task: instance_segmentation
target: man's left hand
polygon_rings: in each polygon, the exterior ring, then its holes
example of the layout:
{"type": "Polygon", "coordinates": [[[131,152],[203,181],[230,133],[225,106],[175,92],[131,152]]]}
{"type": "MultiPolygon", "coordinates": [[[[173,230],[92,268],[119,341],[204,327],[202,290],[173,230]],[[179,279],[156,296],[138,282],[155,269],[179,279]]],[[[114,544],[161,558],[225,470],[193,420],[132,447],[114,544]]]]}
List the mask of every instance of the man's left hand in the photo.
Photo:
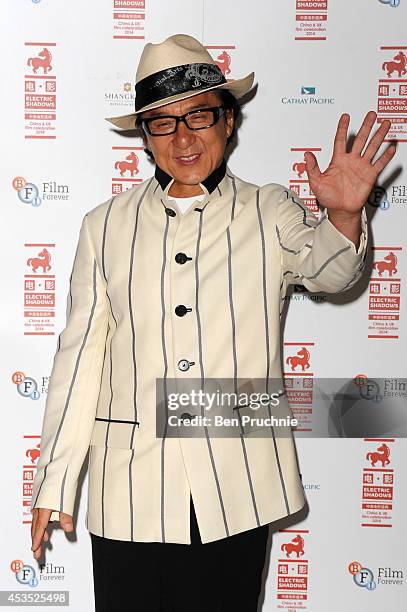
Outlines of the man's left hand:
{"type": "MultiPolygon", "coordinates": [[[[347,135],[350,119],[350,114],[342,114],[339,120],[335,137],[332,157],[328,167],[325,171],[321,172],[314,154],[310,152],[305,153],[306,170],[311,189],[320,204],[328,210],[329,218],[335,226],[342,231],[348,227],[350,231],[357,222],[360,229],[360,213],[380,173],[387,165],[393,157],[396,151],[396,143],[392,142],[374,163],[374,157],[385,138],[391,126],[390,120],[384,120],[369,141],[363,153],[362,152],[368,140],[377,116],[374,111],[369,111],[366,116],[355,138],[350,152],[346,152],[347,135]]],[[[351,231],[349,237],[355,241],[355,232],[351,231]]]]}

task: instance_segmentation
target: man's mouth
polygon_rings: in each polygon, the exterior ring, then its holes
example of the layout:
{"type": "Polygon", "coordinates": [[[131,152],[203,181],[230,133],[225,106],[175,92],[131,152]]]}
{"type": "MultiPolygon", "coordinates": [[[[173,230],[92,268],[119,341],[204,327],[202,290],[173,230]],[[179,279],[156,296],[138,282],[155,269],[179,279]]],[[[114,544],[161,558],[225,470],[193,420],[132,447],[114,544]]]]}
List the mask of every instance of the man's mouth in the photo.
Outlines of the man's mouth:
{"type": "Polygon", "coordinates": [[[188,155],[184,156],[180,156],[176,157],[177,161],[183,164],[187,164],[187,165],[195,163],[200,157],[200,153],[196,154],[188,155]]]}

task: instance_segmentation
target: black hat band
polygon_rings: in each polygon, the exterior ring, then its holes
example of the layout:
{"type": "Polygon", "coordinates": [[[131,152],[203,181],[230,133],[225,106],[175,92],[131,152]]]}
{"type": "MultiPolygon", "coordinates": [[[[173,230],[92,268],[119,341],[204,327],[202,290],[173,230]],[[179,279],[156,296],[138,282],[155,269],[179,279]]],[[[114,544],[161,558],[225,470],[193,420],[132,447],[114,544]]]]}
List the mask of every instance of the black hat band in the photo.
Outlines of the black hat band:
{"type": "Polygon", "coordinates": [[[193,63],[169,68],[165,70],[157,72],[143,79],[136,84],[135,109],[137,113],[143,107],[172,96],[188,92],[204,90],[227,82],[221,70],[217,65],[206,63],[193,63]]]}

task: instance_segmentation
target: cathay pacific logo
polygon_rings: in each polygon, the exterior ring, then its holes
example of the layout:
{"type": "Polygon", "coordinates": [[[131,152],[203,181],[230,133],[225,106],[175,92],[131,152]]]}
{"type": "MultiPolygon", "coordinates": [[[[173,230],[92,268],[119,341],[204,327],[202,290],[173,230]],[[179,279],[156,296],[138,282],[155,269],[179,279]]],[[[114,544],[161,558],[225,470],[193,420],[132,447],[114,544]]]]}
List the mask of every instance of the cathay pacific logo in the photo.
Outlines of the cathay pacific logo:
{"type": "Polygon", "coordinates": [[[316,93],[316,87],[310,87],[302,86],[301,89],[301,95],[315,95],[316,93]]]}
{"type": "Polygon", "coordinates": [[[285,96],[281,98],[282,104],[303,105],[331,105],[335,103],[335,99],[329,96],[317,94],[317,86],[307,86],[301,85],[299,91],[299,95],[291,97],[285,96]]]}

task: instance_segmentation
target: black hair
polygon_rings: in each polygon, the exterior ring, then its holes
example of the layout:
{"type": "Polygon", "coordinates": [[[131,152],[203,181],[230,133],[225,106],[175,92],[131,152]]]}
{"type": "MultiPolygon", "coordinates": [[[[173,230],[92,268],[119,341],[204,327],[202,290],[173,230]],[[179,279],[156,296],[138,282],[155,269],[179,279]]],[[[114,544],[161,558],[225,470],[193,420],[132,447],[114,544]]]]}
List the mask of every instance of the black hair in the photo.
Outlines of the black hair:
{"type": "MultiPolygon", "coordinates": [[[[221,88],[217,90],[210,90],[218,94],[219,100],[222,106],[224,106],[226,110],[232,110],[233,114],[234,122],[233,128],[231,133],[227,140],[226,147],[233,139],[235,134],[236,128],[236,122],[241,112],[241,106],[237,98],[227,89],[223,89],[221,88]]],[[[135,125],[139,130],[141,135],[145,140],[145,135],[142,126],[142,117],[143,113],[136,115],[136,120],[135,125]]],[[[154,157],[152,153],[148,148],[143,149],[152,162],[154,161],[154,157]]]]}
{"type": "Polygon", "coordinates": [[[227,140],[227,146],[233,139],[235,134],[236,128],[236,122],[241,112],[241,107],[239,102],[233,94],[227,89],[218,89],[217,92],[220,98],[220,101],[223,107],[224,106],[226,110],[232,110],[233,112],[234,123],[232,132],[231,133],[227,140]]]}

